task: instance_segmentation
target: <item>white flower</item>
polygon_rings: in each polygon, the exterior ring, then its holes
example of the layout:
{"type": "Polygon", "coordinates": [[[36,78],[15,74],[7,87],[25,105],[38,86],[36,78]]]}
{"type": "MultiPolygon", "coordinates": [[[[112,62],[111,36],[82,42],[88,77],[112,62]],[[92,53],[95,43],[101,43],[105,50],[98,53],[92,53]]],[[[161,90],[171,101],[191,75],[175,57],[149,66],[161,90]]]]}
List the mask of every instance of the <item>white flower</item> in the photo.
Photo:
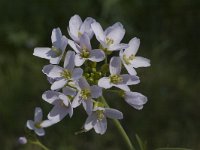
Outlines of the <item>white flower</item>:
{"type": "Polygon", "coordinates": [[[140,110],[144,107],[143,106],[147,101],[147,97],[141,94],[142,93],[134,92],[125,92],[124,95],[125,101],[130,105],[135,108],[135,109],[140,110]]]}
{"type": "Polygon", "coordinates": [[[102,61],[105,57],[105,55],[103,51],[99,49],[93,49],[93,51],[91,45],[90,40],[87,34],[84,33],[80,38],[80,45],[79,45],[72,41],[71,40],[69,41],[70,45],[76,52],[77,53],[75,59],[75,64],[76,66],[80,66],[87,60],[93,61],[94,62],[98,62],[102,61]]]}
{"type": "Polygon", "coordinates": [[[24,137],[19,137],[18,140],[19,144],[23,144],[23,145],[27,143],[27,138],[23,136],[24,137]]]}
{"type": "Polygon", "coordinates": [[[54,106],[51,111],[50,111],[48,115],[48,119],[52,121],[54,123],[56,123],[60,121],[61,121],[68,113],[71,118],[73,114],[73,108],[71,107],[71,103],[69,97],[67,95],[70,93],[65,93],[65,91],[63,91],[63,93],[58,92],[54,91],[47,91],[45,92],[44,92],[42,96],[43,100],[44,100],[49,103],[53,105],[54,105],[54,106]]]}
{"type": "Polygon", "coordinates": [[[66,55],[64,64],[64,68],[61,67],[56,65],[48,65],[44,66],[43,71],[44,75],[45,74],[52,79],[55,79],[55,83],[54,81],[51,87],[51,90],[55,90],[59,89],[63,87],[70,81],[75,81],[79,79],[82,75],[83,71],[81,68],[73,68],[75,67],[74,62],[75,56],[75,52],[71,51],[68,51],[66,55]]]}
{"type": "Polygon", "coordinates": [[[42,110],[40,107],[37,107],[35,108],[34,121],[30,120],[28,120],[26,126],[27,124],[27,126],[30,130],[34,130],[37,135],[40,136],[44,136],[45,134],[45,132],[43,128],[46,127],[51,126],[53,123],[51,121],[47,120],[42,121],[42,115],[43,117],[42,110]]]}
{"type": "Polygon", "coordinates": [[[93,32],[91,28],[91,24],[96,21],[93,18],[89,17],[87,17],[84,21],[83,23],[80,17],[81,16],[75,15],[73,16],[72,16],[69,22],[69,25],[68,32],[70,36],[75,42],[79,43],[80,42],[80,38],[85,32],[89,37],[91,39],[94,33],[93,32]]]}
{"type": "Polygon", "coordinates": [[[119,111],[115,109],[99,107],[95,107],[93,111],[92,110],[92,114],[88,116],[84,125],[85,130],[89,131],[90,130],[93,128],[94,128],[95,132],[102,135],[103,134],[106,132],[107,126],[107,121],[106,119],[107,117],[113,119],[121,119],[123,118],[123,114],[119,111]]]}
{"type": "Polygon", "coordinates": [[[68,41],[66,37],[62,35],[60,28],[57,28],[53,29],[51,37],[52,44],[53,46],[51,48],[47,47],[38,47],[34,49],[34,51],[33,55],[39,57],[50,60],[50,63],[53,64],[59,64],[59,63],[62,58],[64,52],[67,45],[68,41]]]}
{"type": "Polygon", "coordinates": [[[99,86],[104,88],[107,89],[112,87],[113,86],[117,87],[125,91],[130,91],[128,85],[132,85],[137,84],[140,82],[139,77],[138,77],[134,75],[124,74],[120,75],[121,69],[121,61],[119,57],[112,57],[110,61],[109,67],[110,73],[111,75],[108,77],[104,77],[100,79],[99,78],[98,84],[99,86]]]}
{"type": "Polygon", "coordinates": [[[120,53],[120,57],[123,63],[129,74],[134,75],[136,75],[137,74],[134,68],[142,67],[146,67],[150,66],[150,60],[143,57],[137,56],[135,56],[139,48],[140,42],[141,41],[137,38],[132,38],[134,39],[131,39],[129,43],[129,47],[124,50],[125,51],[121,50],[120,53]]]}
{"type": "Polygon", "coordinates": [[[80,78],[78,82],[79,88],[79,90],[72,103],[72,107],[74,108],[78,107],[82,102],[84,108],[89,115],[92,111],[93,107],[93,99],[91,98],[97,98],[101,96],[102,94],[102,88],[96,85],[90,86],[85,78],[81,77],[83,78],[80,78]]]}
{"type": "Polygon", "coordinates": [[[104,32],[101,26],[98,22],[95,22],[91,24],[91,26],[93,30],[97,40],[101,43],[101,46],[105,49],[109,51],[114,51],[126,48],[129,46],[126,44],[120,44],[120,43],[123,38],[125,33],[125,29],[124,29],[122,24],[118,22],[113,25],[110,27],[108,27],[104,32]]]}

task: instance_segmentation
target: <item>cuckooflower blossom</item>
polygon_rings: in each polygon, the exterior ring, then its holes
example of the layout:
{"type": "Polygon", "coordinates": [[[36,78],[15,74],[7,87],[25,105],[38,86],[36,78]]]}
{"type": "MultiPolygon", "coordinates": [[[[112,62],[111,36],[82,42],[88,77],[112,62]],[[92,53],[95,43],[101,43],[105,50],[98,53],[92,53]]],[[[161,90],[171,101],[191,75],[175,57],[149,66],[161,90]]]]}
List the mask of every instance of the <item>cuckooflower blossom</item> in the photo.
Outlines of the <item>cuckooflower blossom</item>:
{"type": "Polygon", "coordinates": [[[91,24],[96,21],[92,18],[91,17],[87,17],[84,21],[83,23],[80,17],[81,16],[75,15],[73,16],[72,16],[69,22],[69,25],[68,32],[70,36],[75,42],[79,43],[80,42],[80,38],[85,32],[91,40],[92,37],[93,35],[94,34],[92,29],[91,28],[91,24]]]}
{"type": "Polygon", "coordinates": [[[151,66],[150,65],[150,60],[146,58],[140,56],[136,56],[136,54],[139,48],[140,42],[141,41],[137,38],[132,38],[134,39],[131,39],[129,43],[129,47],[124,50],[121,50],[120,53],[120,57],[123,63],[129,74],[134,75],[136,75],[137,74],[134,68],[145,67],[151,66]]]}
{"type": "Polygon", "coordinates": [[[92,129],[93,127],[95,131],[95,132],[102,135],[103,134],[106,132],[107,126],[107,121],[106,119],[107,117],[113,119],[123,119],[123,114],[119,111],[115,109],[99,107],[95,107],[92,112],[88,117],[86,120],[85,124],[84,125],[84,129],[88,131],[92,129]]]}
{"type": "Polygon", "coordinates": [[[140,110],[144,107],[143,106],[147,101],[147,97],[141,94],[142,93],[134,92],[125,92],[124,94],[124,98],[127,103],[133,107],[138,110],[140,110]]]}
{"type": "Polygon", "coordinates": [[[112,57],[110,61],[109,67],[110,73],[111,75],[108,77],[101,77],[103,78],[99,79],[98,84],[99,86],[104,88],[107,89],[112,87],[113,86],[117,87],[125,91],[130,91],[128,85],[132,85],[137,84],[140,82],[139,77],[138,77],[134,75],[124,74],[120,75],[121,69],[121,61],[119,57],[112,57]]]}
{"type": "Polygon", "coordinates": [[[67,38],[66,37],[62,35],[60,28],[57,28],[53,29],[51,37],[52,45],[52,47],[51,48],[47,47],[38,47],[34,49],[34,51],[33,55],[39,57],[50,60],[50,63],[53,64],[59,64],[60,60],[61,60],[63,55],[68,42],[67,38]]]}
{"type": "Polygon", "coordinates": [[[102,61],[105,57],[105,53],[102,50],[98,49],[93,49],[93,51],[91,45],[90,40],[87,34],[84,33],[80,38],[80,45],[79,45],[72,41],[70,41],[71,44],[70,45],[76,52],[77,53],[75,57],[75,64],[76,66],[80,66],[87,60],[93,61],[94,62],[98,62],[102,61]]]}
{"type": "Polygon", "coordinates": [[[73,108],[71,106],[70,98],[66,95],[64,95],[68,93],[66,93],[64,94],[59,92],[53,91],[48,91],[44,92],[42,96],[43,100],[44,100],[49,103],[53,105],[54,105],[54,106],[51,111],[50,111],[48,115],[48,119],[52,121],[54,123],[56,123],[60,121],[68,114],[69,114],[70,118],[72,117],[73,113],[73,108]]]}
{"type": "Polygon", "coordinates": [[[83,77],[79,79],[78,84],[79,88],[78,86],[78,92],[76,96],[75,96],[73,101],[72,103],[72,107],[74,108],[78,107],[82,102],[84,108],[89,115],[92,111],[93,107],[93,99],[91,98],[97,98],[101,96],[102,94],[102,88],[96,85],[90,86],[85,78],[84,79],[83,77]]]}
{"type": "Polygon", "coordinates": [[[91,26],[93,30],[97,40],[99,41],[102,47],[105,51],[114,51],[123,49],[129,47],[127,46],[129,45],[120,43],[123,38],[125,33],[125,29],[124,29],[122,24],[118,22],[113,25],[110,27],[108,27],[104,32],[101,26],[98,22],[95,22],[91,24],[91,26]]]}
{"type": "Polygon", "coordinates": [[[47,120],[42,121],[43,114],[42,113],[42,109],[39,107],[37,107],[35,108],[34,121],[32,120],[28,120],[26,125],[30,130],[34,130],[37,135],[40,136],[44,136],[45,134],[45,130],[43,128],[50,126],[53,124],[51,121],[47,120]]]}
{"type": "Polygon", "coordinates": [[[68,82],[72,81],[76,81],[77,80],[82,76],[83,70],[80,68],[74,68],[75,66],[74,62],[75,56],[75,52],[71,51],[68,51],[66,55],[64,64],[64,68],[61,67],[56,65],[52,65],[52,64],[44,66],[43,71],[43,73],[47,75],[47,76],[51,78],[51,82],[53,78],[54,79],[55,79],[51,87],[51,90],[56,90],[61,88],[65,86],[68,82]]]}

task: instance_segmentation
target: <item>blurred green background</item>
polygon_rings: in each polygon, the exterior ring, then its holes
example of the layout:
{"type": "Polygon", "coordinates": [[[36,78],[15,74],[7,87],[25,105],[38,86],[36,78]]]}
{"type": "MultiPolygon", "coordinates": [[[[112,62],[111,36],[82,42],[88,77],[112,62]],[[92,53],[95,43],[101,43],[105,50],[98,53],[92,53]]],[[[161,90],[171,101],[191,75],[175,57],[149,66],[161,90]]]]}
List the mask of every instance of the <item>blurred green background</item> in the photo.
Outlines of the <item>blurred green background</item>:
{"type": "MultiPolygon", "coordinates": [[[[0,0],[0,150],[38,150],[38,147],[30,145],[19,146],[17,143],[17,137],[23,135],[25,124],[27,119],[32,119],[35,106],[43,107],[45,116],[52,107],[41,99],[41,94],[50,87],[41,71],[42,67],[49,62],[32,55],[34,47],[43,46],[51,46],[50,37],[52,29],[59,26],[66,36],[68,23],[71,16],[78,14],[84,19],[89,16],[94,17],[104,28],[118,21],[122,23],[127,31],[123,42],[127,42],[133,37],[139,37],[141,40],[139,55],[151,59],[152,66],[148,68],[138,68],[138,74],[142,80],[141,84],[133,87],[133,91],[138,91],[147,96],[149,100],[142,111],[135,110],[128,105],[115,95],[113,99],[109,99],[109,103],[112,107],[120,109],[124,114],[124,118],[121,122],[125,129],[128,133],[132,141],[135,141],[134,135],[137,133],[147,144],[149,150],[160,147],[187,147],[196,150],[200,149],[200,101],[199,97],[200,89],[200,45],[200,0],[96,0],[15,0],[0,0]]],[[[75,113],[72,119],[67,118],[58,124],[46,129],[46,136],[39,139],[52,150],[124,150],[126,148],[122,139],[111,121],[109,120],[108,129],[105,135],[101,136],[92,131],[84,134],[74,135],[76,131],[80,130],[85,120],[86,116],[83,110],[80,108],[75,110],[75,113]]]]}

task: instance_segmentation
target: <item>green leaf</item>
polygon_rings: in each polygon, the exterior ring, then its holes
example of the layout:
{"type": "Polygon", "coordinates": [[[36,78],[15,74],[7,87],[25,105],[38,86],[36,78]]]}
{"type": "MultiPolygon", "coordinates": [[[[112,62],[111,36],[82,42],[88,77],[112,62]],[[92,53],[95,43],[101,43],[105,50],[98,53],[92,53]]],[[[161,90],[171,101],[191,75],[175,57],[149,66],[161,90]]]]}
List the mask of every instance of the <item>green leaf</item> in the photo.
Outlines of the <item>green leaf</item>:
{"type": "Polygon", "coordinates": [[[146,150],[146,145],[136,133],[136,138],[139,145],[140,150],[146,150]]]}

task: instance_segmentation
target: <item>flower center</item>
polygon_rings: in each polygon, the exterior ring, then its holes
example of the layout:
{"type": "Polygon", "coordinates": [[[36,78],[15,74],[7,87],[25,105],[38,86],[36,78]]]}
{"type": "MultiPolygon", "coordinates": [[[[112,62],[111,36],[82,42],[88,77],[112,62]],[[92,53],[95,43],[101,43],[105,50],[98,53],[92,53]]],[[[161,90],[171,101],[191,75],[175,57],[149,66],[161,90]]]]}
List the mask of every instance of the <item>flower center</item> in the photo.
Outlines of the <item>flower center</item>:
{"type": "Polygon", "coordinates": [[[62,50],[53,46],[52,46],[51,50],[55,53],[57,57],[61,55],[62,54],[62,50]]]}
{"type": "Polygon", "coordinates": [[[69,70],[65,69],[64,68],[63,72],[60,73],[61,77],[65,78],[66,79],[70,79],[71,77],[71,72],[69,70]]]}
{"type": "Polygon", "coordinates": [[[117,84],[123,81],[122,77],[119,75],[111,75],[110,78],[110,82],[116,84],[117,84]]]}
{"type": "Polygon", "coordinates": [[[100,122],[104,117],[104,111],[102,110],[97,110],[96,112],[97,118],[100,122]]]}
{"type": "Polygon", "coordinates": [[[107,37],[106,40],[106,44],[109,46],[114,43],[114,40],[110,38],[107,37]]]}
{"type": "Polygon", "coordinates": [[[87,100],[91,95],[91,91],[88,89],[85,89],[81,90],[81,97],[85,100],[87,100]]]}
{"type": "Polygon", "coordinates": [[[82,49],[82,51],[80,55],[82,58],[88,58],[90,55],[90,53],[86,46],[85,45],[82,49]]]}
{"type": "Polygon", "coordinates": [[[40,126],[41,123],[39,122],[34,124],[35,128],[39,128],[37,129],[41,128],[41,124],[40,126]]]}
{"type": "Polygon", "coordinates": [[[132,63],[129,61],[133,61],[131,60],[135,59],[135,55],[133,55],[133,54],[128,57],[124,54],[123,57],[124,62],[128,65],[132,63]]]}
{"type": "Polygon", "coordinates": [[[82,35],[82,34],[79,30],[78,35],[79,39],[82,35]]]}

